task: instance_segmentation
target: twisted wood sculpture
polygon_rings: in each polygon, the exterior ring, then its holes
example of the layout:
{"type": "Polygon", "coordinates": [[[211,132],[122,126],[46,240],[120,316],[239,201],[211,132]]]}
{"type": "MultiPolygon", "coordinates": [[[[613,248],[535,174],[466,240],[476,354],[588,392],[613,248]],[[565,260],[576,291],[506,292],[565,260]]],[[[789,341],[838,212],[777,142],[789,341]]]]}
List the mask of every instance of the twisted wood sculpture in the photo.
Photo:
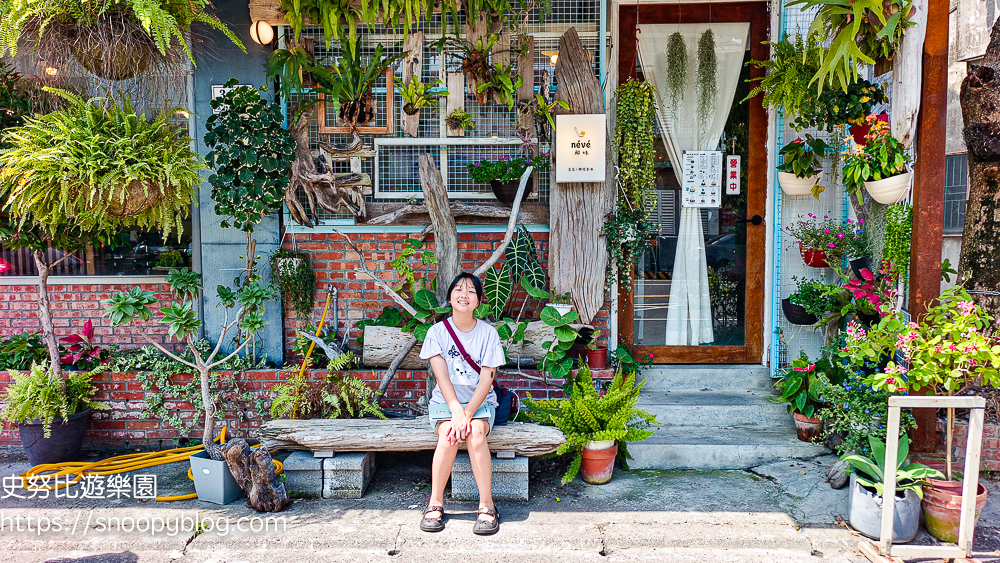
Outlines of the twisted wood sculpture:
{"type": "Polygon", "coordinates": [[[274,463],[268,451],[262,447],[252,450],[244,439],[239,438],[229,441],[221,447],[222,453],[234,478],[245,493],[251,507],[262,512],[275,512],[283,510],[292,504],[287,494],[283,483],[277,477],[274,463]]]}
{"type": "MultiPolygon", "coordinates": [[[[361,176],[356,174],[338,177],[328,169],[318,173],[310,150],[309,127],[314,108],[301,114],[290,131],[296,145],[295,152],[296,158],[292,165],[291,180],[285,193],[285,202],[293,219],[302,225],[315,226],[319,224],[316,205],[333,213],[339,213],[342,206],[350,210],[358,219],[366,218],[366,209],[362,187],[349,185],[361,181],[361,176]],[[297,195],[299,188],[303,189],[307,197],[309,213],[299,201],[297,195]]],[[[361,140],[357,137],[355,143],[361,140]]]]}

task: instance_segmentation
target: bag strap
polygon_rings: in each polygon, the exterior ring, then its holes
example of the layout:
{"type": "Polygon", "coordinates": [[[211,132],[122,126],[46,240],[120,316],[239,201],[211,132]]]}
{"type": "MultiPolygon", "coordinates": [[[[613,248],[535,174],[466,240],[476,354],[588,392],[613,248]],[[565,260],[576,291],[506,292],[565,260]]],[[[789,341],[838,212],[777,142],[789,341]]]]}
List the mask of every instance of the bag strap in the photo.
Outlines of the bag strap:
{"type": "Polygon", "coordinates": [[[452,326],[451,320],[447,318],[444,322],[445,326],[457,347],[460,353],[469,366],[473,368],[477,374],[480,374],[482,370],[478,364],[472,360],[471,356],[466,352],[452,326]]]}

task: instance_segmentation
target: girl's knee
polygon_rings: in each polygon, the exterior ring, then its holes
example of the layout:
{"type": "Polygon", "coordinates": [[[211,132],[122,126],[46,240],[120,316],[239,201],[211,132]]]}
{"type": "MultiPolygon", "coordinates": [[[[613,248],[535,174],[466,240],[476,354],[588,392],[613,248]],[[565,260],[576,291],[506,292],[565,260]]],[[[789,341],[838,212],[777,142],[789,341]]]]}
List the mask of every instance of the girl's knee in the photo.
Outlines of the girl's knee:
{"type": "Polygon", "coordinates": [[[469,445],[470,447],[483,446],[487,444],[487,437],[489,429],[487,424],[477,420],[473,422],[472,431],[468,438],[469,445]]]}

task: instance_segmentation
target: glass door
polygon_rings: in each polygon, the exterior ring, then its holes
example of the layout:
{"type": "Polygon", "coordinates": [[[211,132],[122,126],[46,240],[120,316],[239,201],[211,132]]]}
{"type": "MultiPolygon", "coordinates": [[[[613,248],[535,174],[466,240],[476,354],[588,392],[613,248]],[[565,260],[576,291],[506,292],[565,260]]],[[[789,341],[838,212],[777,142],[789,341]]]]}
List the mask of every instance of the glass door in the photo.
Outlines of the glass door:
{"type": "Polygon", "coordinates": [[[656,202],[649,215],[661,227],[637,266],[632,287],[621,289],[619,325],[621,342],[635,344],[642,355],[652,354],[655,363],[760,363],[762,355],[762,321],[765,239],[766,163],[766,114],[758,98],[741,103],[752,87],[745,81],[760,72],[745,65],[746,61],[766,59],[767,20],[765,3],[690,4],[622,6],[620,38],[639,38],[622,47],[621,54],[636,52],[636,57],[619,62],[619,77],[632,76],[652,82],[659,93],[656,128],[656,202]],[[664,44],[680,35],[686,40],[690,68],[697,68],[699,43],[710,29],[714,38],[719,68],[714,113],[707,114],[699,99],[701,85],[690,84],[680,95],[668,93],[664,44]]]}

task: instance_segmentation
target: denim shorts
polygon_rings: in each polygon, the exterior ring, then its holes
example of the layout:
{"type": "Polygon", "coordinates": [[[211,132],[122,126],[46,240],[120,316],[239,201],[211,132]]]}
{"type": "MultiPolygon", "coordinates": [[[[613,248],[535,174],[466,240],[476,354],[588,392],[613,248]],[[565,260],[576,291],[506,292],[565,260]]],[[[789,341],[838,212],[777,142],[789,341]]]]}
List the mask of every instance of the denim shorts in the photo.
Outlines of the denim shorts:
{"type": "MultiPolygon", "coordinates": [[[[496,416],[496,407],[489,403],[484,403],[489,413],[489,419],[477,419],[480,420],[486,420],[488,424],[488,432],[487,436],[491,432],[495,422],[496,416]]],[[[436,422],[444,422],[439,420],[437,421],[430,419],[430,416],[428,414],[427,420],[429,425],[432,430],[436,432],[436,422]]]]}

